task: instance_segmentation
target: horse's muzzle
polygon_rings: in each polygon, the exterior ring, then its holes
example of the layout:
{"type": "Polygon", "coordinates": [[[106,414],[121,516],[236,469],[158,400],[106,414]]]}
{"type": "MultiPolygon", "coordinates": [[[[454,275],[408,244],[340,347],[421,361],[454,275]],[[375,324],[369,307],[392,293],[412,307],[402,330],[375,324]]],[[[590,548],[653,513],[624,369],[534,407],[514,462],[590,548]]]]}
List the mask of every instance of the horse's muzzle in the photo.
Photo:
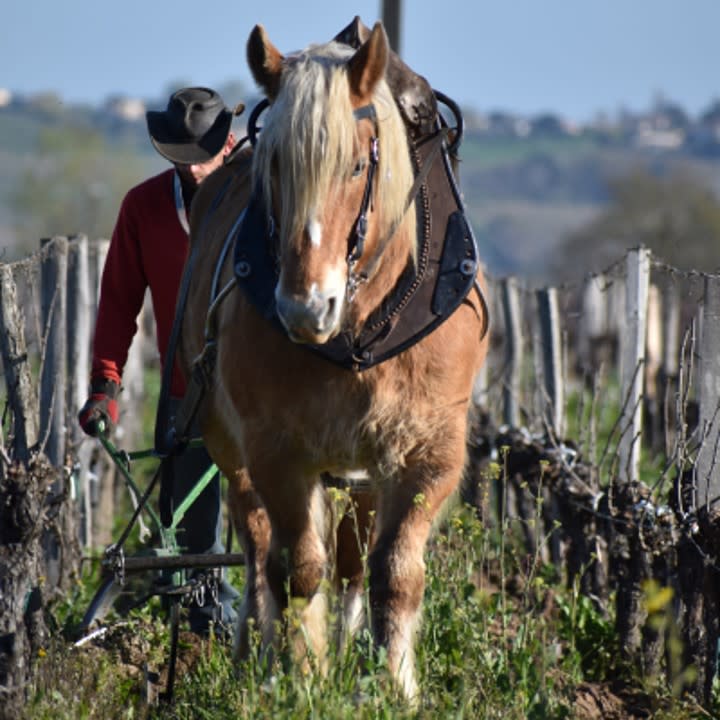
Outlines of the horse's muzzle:
{"type": "Polygon", "coordinates": [[[276,307],[278,316],[292,341],[298,343],[323,344],[336,334],[339,325],[341,308],[342,303],[340,298],[333,294],[325,294],[314,289],[308,297],[286,296],[276,291],[276,307]]]}

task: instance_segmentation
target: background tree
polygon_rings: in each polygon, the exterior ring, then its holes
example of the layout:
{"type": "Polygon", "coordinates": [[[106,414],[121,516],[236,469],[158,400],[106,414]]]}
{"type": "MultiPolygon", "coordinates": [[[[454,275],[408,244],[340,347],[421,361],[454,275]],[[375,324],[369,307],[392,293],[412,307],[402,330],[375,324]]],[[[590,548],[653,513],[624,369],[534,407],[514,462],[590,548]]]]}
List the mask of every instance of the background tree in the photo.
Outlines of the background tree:
{"type": "Polygon", "coordinates": [[[123,196],[130,187],[140,181],[157,161],[149,155],[128,154],[121,148],[112,148],[99,132],[82,127],[61,126],[44,129],[39,134],[32,166],[27,169],[12,196],[18,245],[13,251],[18,257],[36,249],[40,238],[60,234],[86,233],[90,238],[109,237],[123,196]]]}
{"type": "Polygon", "coordinates": [[[579,271],[597,271],[623,255],[626,249],[643,245],[649,247],[658,257],[681,269],[701,268],[708,272],[720,269],[720,202],[717,196],[705,182],[693,174],[678,169],[667,176],[658,177],[643,168],[609,182],[610,200],[607,209],[593,222],[568,236],[559,248],[554,264],[556,275],[563,276],[579,271]]]}

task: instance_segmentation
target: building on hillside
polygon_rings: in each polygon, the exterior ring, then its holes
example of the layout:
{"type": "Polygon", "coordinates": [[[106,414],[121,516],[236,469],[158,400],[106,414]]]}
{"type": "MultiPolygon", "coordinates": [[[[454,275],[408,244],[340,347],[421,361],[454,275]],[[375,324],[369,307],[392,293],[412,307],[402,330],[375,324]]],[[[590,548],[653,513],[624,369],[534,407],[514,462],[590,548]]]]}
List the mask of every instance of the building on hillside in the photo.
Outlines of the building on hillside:
{"type": "Polygon", "coordinates": [[[121,96],[112,96],[106,100],[103,110],[114,117],[133,122],[143,119],[145,117],[146,105],[144,101],[140,99],[121,96]]]}
{"type": "Polygon", "coordinates": [[[686,131],[678,128],[661,129],[653,127],[652,123],[645,122],[641,122],[635,137],[635,143],[638,147],[671,150],[679,148],[684,145],[686,138],[686,131]]]}
{"type": "Polygon", "coordinates": [[[487,117],[487,131],[490,135],[510,137],[527,137],[530,132],[530,124],[528,120],[513,114],[501,111],[491,111],[487,117]]]}
{"type": "Polygon", "coordinates": [[[698,121],[694,126],[688,136],[688,144],[695,153],[715,157],[720,156],[720,100],[716,100],[710,105],[706,111],[701,114],[698,121]]]}
{"type": "Polygon", "coordinates": [[[530,119],[530,133],[535,136],[552,137],[557,138],[580,134],[580,128],[573,123],[558,115],[551,113],[542,113],[530,119]]]}

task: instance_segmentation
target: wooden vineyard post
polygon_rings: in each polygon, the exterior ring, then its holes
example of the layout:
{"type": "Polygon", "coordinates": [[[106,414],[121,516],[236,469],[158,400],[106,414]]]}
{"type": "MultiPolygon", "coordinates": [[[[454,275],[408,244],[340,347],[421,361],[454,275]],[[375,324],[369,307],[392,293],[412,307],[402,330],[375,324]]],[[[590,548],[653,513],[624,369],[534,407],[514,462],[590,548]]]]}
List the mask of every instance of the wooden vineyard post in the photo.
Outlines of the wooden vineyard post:
{"type": "MultiPolygon", "coordinates": [[[[642,401],[647,313],[650,270],[650,252],[645,247],[629,251],[626,261],[626,295],[624,327],[620,334],[621,376],[621,397],[620,436],[618,444],[619,462],[615,502],[621,517],[635,518],[640,499],[639,484],[640,445],[642,434],[642,401]]],[[[642,639],[642,629],[646,616],[642,601],[642,583],[650,575],[651,559],[634,521],[625,537],[620,537],[619,530],[614,539],[615,544],[627,543],[628,551],[619,554],[617,570],[620,580],[616,597],[616,621],[622,651],[626,658],[635,661],[639,661],[642,639]]]]}
{"type": "MultiPolygon", "coordinates": [[[[539,389],[539,411],[551,445],[556,445],[563,442],[565,430],[565,410],[563,346],[558,307],[558,295],[556,287],[536,290],[537,315],[539,330],[536,334],[536,362],[542,382],[539,389]]],[[[542,523],[538,523],[536,542],[539,546],[544,562],[551,560],[555,565],[561,561],[561,535],[554,526],[559,511],[555,494],[550,487],[544,486],[537,489],[542,495],[542,523]],[[548,539],[548,543],[540,542],[540,533],[548,539]]]]}
{"type": "MultiPolygon", "coordinates": [[[[53,468],[62,469],[66,468],[66,417],[67,335],[66,320],[67,298],[67,272],[68,242],[66,237],[58,236],[41,241],[41,303],[43,338],[41,364],[40,407],[40,445],[53,468]]],[[[47,528],[44,542],[47,583],[52,587],[67,585],[70,576],[75,570],[75,558],[78,549],[75,510],[70,500],[69,480],[63,472],[58,474],[51,488],[51,501],[56,508],[55,521],[47,528]]]]}
{"type": "Polygon", "coordinates": [[[607,284],[608,280],[602,275],[595,275],[586,279],[583,287],[581,303],[582,322],[578,327],[576,351],[578,370],[587,384],[598,373],[603,357],[607,353],[609,341],[608,307],[609,303],[607,284]]]}
{"type": "Polygon", "coordinates": [[[703,441],[696,460],[695,507],[699,510],[703,509],[710,514],[720,509],[720,461],[718,457],[718,445],[720,438],[720,333],[720,279],[709,276],[705,278],[702,329],[700,344],[698,373],[699,421],[703,441]]]}
{"type": "MultiPolygon", "coordinates": [[[[482,365],[475,378],[474,378],[472,394],[472,402],[475,407],[487,407],[489,401],[488,394],[489,390],[488,369],[488,361],[487,360],[482,365]]],[[[495,286],[491,278],[487,278],[486,300],[490,301],[491,296],[492,297],[495,286]]]]}
{"type": "Polygon", "coordinates": [[[662,404],[664,439],[666,455],[670,455],[675,439],[677,423],[676,403],[674,395],[678,388],[681,347],[680,331],[681,301],[679,285],[672,280],[666,282],[663,290],[662,319],[662,360],[660,376],[660,395],[662,404]]]}
{"type": "Polygon", "coordinates": [[[662,313],[663,299],[657,284],[650,284],[649,289],[647,311],[647,327],[645,348],[643,405],[645,409],[645,425],[644,430],[648,446],[653,450],[660,450],[664,447],[663,428],[663,412],[661,372],[663,357],[663,330],[662,313]]]}
{"type": "Polygon", "coordinates": [[[89,245],[88,252],[89,277],[90,289],[90,315],[89,319],[91,328],[94,328],[99,300],[103,271],[105,262],[109,248],[110,241],[106,239],[98,239],[89,245]]]}
{"type": "Polygon", "coordinates": [[[23,323],[17,299],[17,290],[11,267],[7,265],[0,265],[0,342],[8,401],[13,417],[13,444],[14,458],[27,467],[30,459],[30,451],[36,446],[38,439],[38,425],[37,398],[28,362],[23,323]]]}
{"type": "Polygon", "coordinates": [[[12,267],[0,264],[0,343],[8,403],[12,415],[9,448],[3,448],[4,453],[0,465],[0,615],[0,685],[2,692],[0,715],[7,717],[25,717],[26,689],[32,666],[32,659],[46,643],[46,630],[39,579],[43,520],[48,475],[38,468],[35,452],[38,436],[37,398],[31,373],[24,331],[24,323],[12,267]]]}
{"type": "Polygon", "coordinates": [[[137,420],[142,417],[145,394],[144,389],[144,362],[146,338],[144,317],[146,309],[142,308],[137,320],[138,329],[129,349],[127,360],[123,373],[122,392],[120,396],[120,416],[118,428],[118,439],[122,441],[124,448],[138,448],[142,437],[142,423],[137,420]]]}
{"type": "Polygon", "coordinates": [[[505,331],[505,374],[503,382],[503,422],[513,428],[518,427],[520,423],[519,410],[521,379],[521,363],[523,347],[519,292],[516,278],[504,278],[501,283],[501,293],[505,331]]]}
{"type": "Polygon", "coordinates": [[[557,292],[556,288],[547,288],[536,291],[540,332],[540,342],[542,377],[543,381],[542,416],[545,424],[550,430],[555,439],[561,440],[565,432],[565,418],[564,369],[557,292]]]}
{"type": "Polygon", "coordinates": [[[68,247],[67,238],[58,236],[42,241],[41,278],[41,303],[43,338],[43,348],[41,362],[40,401],[41,441],[44,451],[53,466],[61,467],[65,460],[65,439],[66,403],[65,398],[66,382],[66,349],[67,265],[68,247]]]}
{"type": "MultiPolygon", "coordinates": [[[[500,280],[500,293],[504,330],[504,370],[502,380],[502,412],[503,424],[511,430],[520,427],[521,362],[523,354],[523,343],[519,291],[517,279],[511,277],[500,280]]],[[[519,504],[518,511],[521,516],[526,512],[523,494],[516,495],[515,485],[521,484],[516,477],[506,477],[505,473],[501,473],[496,484],[496,504],[498,521],[501,525],[508,518],[513,517],[515,504],[519,504]]],[[[532,543],[532,538],[526,535],[526,540],[532,543]]]]}
{"type": "MultiPolygon", "coordinates": [[[[112,540],[112,534],[115,512],[115,482],[116,474],[114,464],[97,444],[93,467],[94,471],[90,477],[90,494],[92,510],[92,538],[96,546],[107,546],[112,540]]],[[[90,277],[90,317],[91,335],[94,329],[99,300],[102,274],[109,247],[109,240],[105,239],[96,240],[91,246],[89,255],[90,277]]]]}
{"type": "Polygon", "coordinates": [[[719,455],[720,433],[720,277],[707,275],[704,282],[704,298],[702,309],[697,378],[699,405],[699,426],[701,441],[694,467],[683,494],[693,505],[687,509],[693,521],[690,525],[690,531],[694,531],[694,537],[683,536],[678,548],[679,577],[684,609],[683,628],[686,665],[692,665],[696,671],[696,677],[689,689],[701,702],[708,704],[711,699],[713,682],[717,672],[717,649],[720,636],[719,618],[720,608],[719,598],[720,588],[718,565],[720,561],[720,478],[719,455]]]}
{"type": "Polygon", "coordinates": [[[650,254],[648,248],[639,248],[629,251],[626,262],[627,278],[625,321],[621,337],[621,402],[623,403],[620,423],[621,435],[618,446],[619,456],[619,472],[622,479],[629,484],[636,484],[639,479],[640,447],[642,428],[642,402],[648,303],[650,268],[650,254]]]}
{"type": "Polygon", "coordinates": [[[78,235],[71,238],[68,248],[67,291],[67,356],[68,360],[67,425],[71,455],[75,463],[73,470],[73,488],[80,511],[80,540],[84,548],[92,547],[92,507],[90,490],[91,464],[93,445],[85,436],[78,423],[77,414],[86,398],[90,371],[90,353],[91,327],[90,323],[91,303],[88,246],[88,238],[84,235],[78,235]]]}

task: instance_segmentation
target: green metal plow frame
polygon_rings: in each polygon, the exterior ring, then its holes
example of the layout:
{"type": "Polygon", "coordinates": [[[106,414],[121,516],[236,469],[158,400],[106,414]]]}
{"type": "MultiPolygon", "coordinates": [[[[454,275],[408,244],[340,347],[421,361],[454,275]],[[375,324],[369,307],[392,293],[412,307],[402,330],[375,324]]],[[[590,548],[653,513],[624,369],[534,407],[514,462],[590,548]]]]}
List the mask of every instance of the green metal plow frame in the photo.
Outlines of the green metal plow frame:
{"type": "MultiPolygon", "coordinates": [[[[172,580],[165,592],[169,599],[169,616],[171,633],[167,683],[165,692],[160,693],[160,698],[167,702],[172,702],[178,646],[181,596],[193,591],[192,581],[187,581],[185,570],[244,564],[244,555],[236,553],[181,554],[177,541],[178,526],[188,509],[219,470],[214,463],[209,467],[174,511],[169,526],[164,526],[158,514],[147,501],[156,483],[161,468],[143,493],[131,475],[130,468],[131,461],[149,458],[161,459],[153,449],[129,452],[119,450],[105,434],[101,425],[99,440],[121,474],[135,501],[135,510],[118,543],[112,544],[106,549],[103,564],[107,575],[96,592],[84,616],[79,629],[84,636],[75,645],[83,644],[105,629],[89,632],[92,624],[103,619],[121,593],[125,580],[125,573],[149,570],[172,570],[172,580]],[[132,527],[144,511],[157,531],[161,548],[149,548],[126,558],[122,547],[132,527]]],[[[191,440],[189,447],[202,445],[202,440],[191,440]]],[[[148,698],[152,681],[146,676],[148,698]]],[[[140,600],[139,604],[160,592],[154,592],[140,600]]]]}
{"type": "MultiPolygon", "coordinates": [[[[151,570],[173,570],[172,583],[175,587],[182,586],[185,581],[184,571],[189,568],[198,569],[244,564],[245,559],[243,553],[219,553],[183,554],[177,540],[178,527],[188,509],[199,496],[218,471],[217,465],[213,464],[206,470],[183,500],[173,511],[170,526],[164,526],[157,512],[147,501],[149,493],[155,484],[156,477],[143,493],[129,470],[132,461],[153,458],[160,460],[160,456],[152,449],[128,452],[119,449],[102,432],[98,438],[122,476],[136,503],[134,515],[128,524],[119,543],[114,543],[107,547],[102,562],[107,576],[96,593],[81,623],[80,630],[87,631],[93,623],[103,618],[120,594],[125,583],[125,574],[151,570]],[[159,539],[159,547],[146,548],[125,557],[122,546],[131,528],[141,513],[145,513],[150,519],[159,539]]],[[[189,447],[202,446],[202,441],[198,439],[190,442],[189,447]]]]}
{"type": "MultiPolygon", "coordinates": [[[[160,554],[180,554],[180,548],[177,543],[177,532],[178,526],[188,509],[199,496],[218,471],[217,466],[213,463],[196,483],[188,494],[173,512],[171,524],[166,528],[151,505],[146,503],[143,509],[150,518],[159,535],[162,547],[160,554]]],[[[134,495],[137,502],[141,502],[143,494],[130,473],[130,463],[135,460],[151,458],[160,459],[153,449],[128,452],[119,450],[106,435],[100,434],[99,440],[122,475],[127,486],[134,495]]],[[[192,440],[188,446],[192,447],[202,446],[202,440],[192,440]]]]}

